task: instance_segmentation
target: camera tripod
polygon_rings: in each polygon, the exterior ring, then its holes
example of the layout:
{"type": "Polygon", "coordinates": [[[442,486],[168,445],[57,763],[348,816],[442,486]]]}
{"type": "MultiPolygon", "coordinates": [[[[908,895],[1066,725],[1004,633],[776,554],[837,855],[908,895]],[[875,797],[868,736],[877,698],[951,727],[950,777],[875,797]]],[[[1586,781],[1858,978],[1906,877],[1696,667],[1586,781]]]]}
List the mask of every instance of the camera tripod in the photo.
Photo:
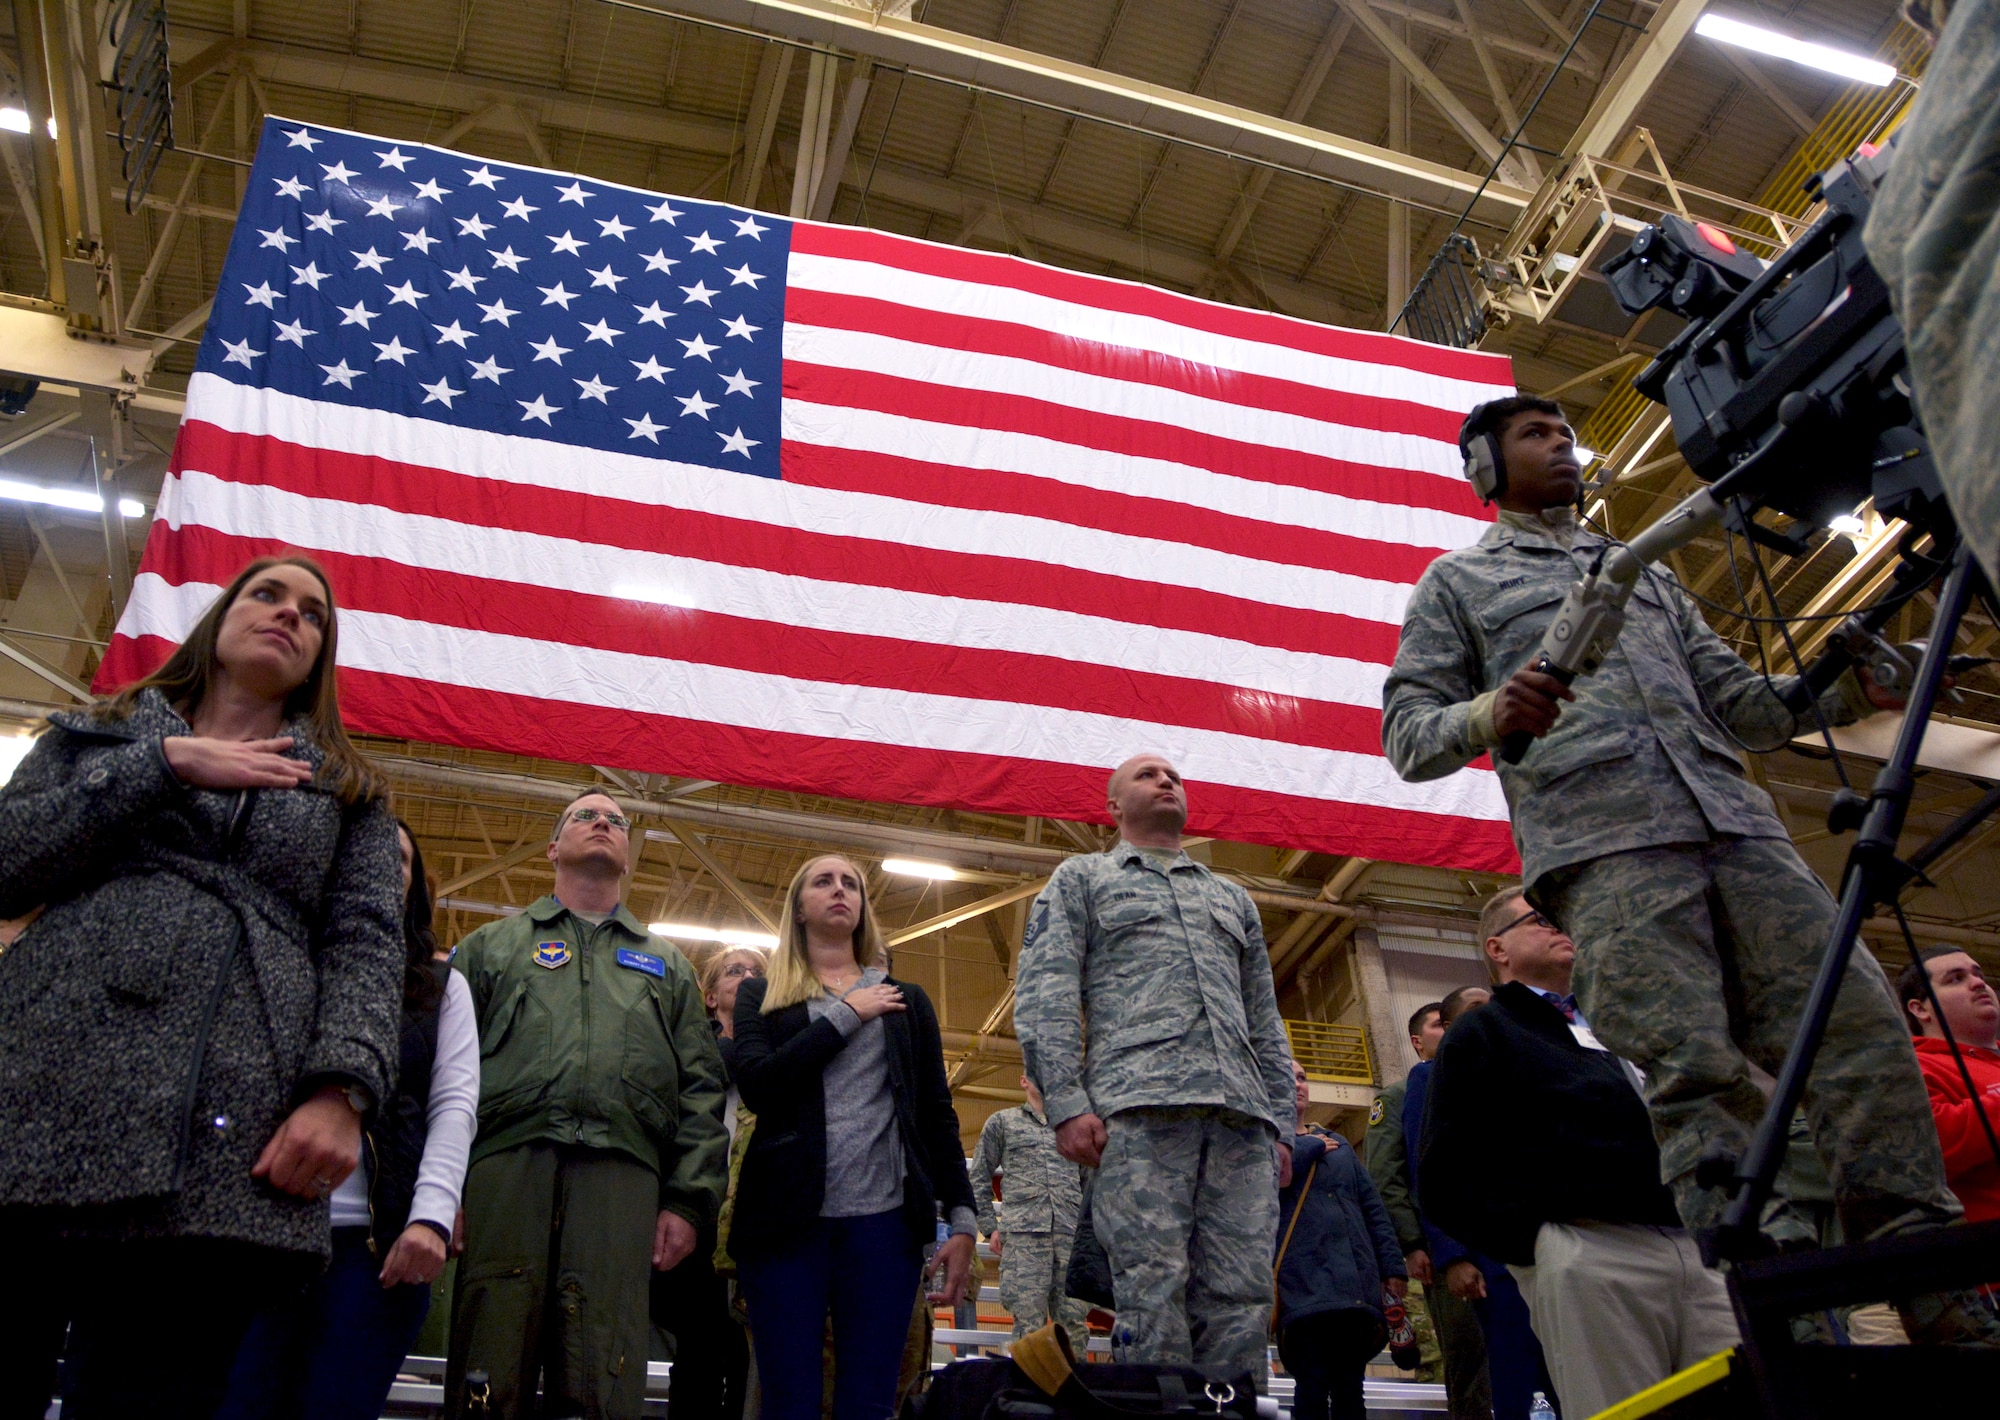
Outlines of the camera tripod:
{"type": "Polygon", "coordinates": [[[1784,1418],[1863,1413],[1878,1390],[1907,1404],[1914,1384],[1931,1390],[1940,1380],[1939,1366],[1990,1388],[2000,1376],[2000,1353],[1934,1348],[1822,1347],[1795,1343],[1790,1319],[1838,1305],[1977,1286],[2000,1279],[2000,1222],[1927,1231],[1812,1253],[1773,1257],[1758,1228],[1785,1154],[1788,1132],[1865,920],[1879,904],[1895,905],[1902,889],[2000,807],[1998,786],[1921,849],[1902,860],[1896,851],[1913,795],[1918,752],[1945,681],[1960,620],[1976,596],[1994,609],[1994,588],[1962,542],[1953,549],[1928,639],[1893,751],[1876,775],[1867,798],[1844,789],[1828,813],[1833,830],[1859,829],[1842,877],[1835,925],[1771,1099],[1747,1150],[1734,1162],[1728,1178],[1733,1194],[1721,1226],[1703,1240],[1706,1253],[1732,1264],[1728,1283],[1744,1339],[1743,1358],[1770,1414],[1784,1418]]]}

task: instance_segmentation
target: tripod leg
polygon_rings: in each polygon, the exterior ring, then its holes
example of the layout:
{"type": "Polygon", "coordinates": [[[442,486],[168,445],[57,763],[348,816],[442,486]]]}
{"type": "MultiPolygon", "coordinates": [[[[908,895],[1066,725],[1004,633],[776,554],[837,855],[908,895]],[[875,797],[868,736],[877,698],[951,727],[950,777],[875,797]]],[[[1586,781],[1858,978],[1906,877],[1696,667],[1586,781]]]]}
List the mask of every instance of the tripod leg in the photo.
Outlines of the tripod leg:
{"type": "Polygon", "coordinates": [[[1845,868],[1834,930],[1808,998],[1802,1021],[1761,1122],[1735,1172],[1735,1193],[1716,1237],[1717,1254],[1740,1262],[1758,1254],[1761,1244],[1757,1227],[1783,1159],[1789,1123],[1800,1102],[1862,924],[1876,903],[1894,897],[1905,872],[1894,856],[1912,793],[1918,750],[1941,687],[1958,627],[1980,574],[1968,550],[1960,546],[1939,599],[1929,640],[1893,752],[1874,780],[1867,813],[1845,868]]]}

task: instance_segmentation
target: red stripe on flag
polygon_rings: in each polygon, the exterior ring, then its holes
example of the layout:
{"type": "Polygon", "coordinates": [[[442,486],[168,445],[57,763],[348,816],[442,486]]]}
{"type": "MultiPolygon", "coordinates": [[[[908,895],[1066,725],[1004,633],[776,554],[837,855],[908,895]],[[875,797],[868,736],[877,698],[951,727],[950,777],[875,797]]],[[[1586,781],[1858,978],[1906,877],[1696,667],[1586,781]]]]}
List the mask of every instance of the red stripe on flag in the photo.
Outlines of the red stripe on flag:
{"type": "MultiPolygon", "coordinates": [[[[305,548],[327,570],[341,609],[381,613],[443,626],[663,660],[724,667],[756,674],[1107,715],[1373,756],[1381,754],[1380,710],[1037,655],[794,627],[772,622],[413,567],[380,558],[305,548]]],[[[224,585],[250,560],[287,550],[278,540],[230,535],[197,524],[180,531],[177,580],[224,585]]]]}
{"type": "Polygon", "coordinates": [[[856,228],[800,223],[793,227],[791,250],[874,263],[972,283],[1009,287],[1087,307],[1122,311],[1220,335],[1382,366],[1389,366],[1476,383],[1512,386],[1511,357],[1448,348],[1397,337],[1318,324],[1280,315],[1235,308],[1134,283],[1068,272],[1012,258],[856,228]]]}
{"type": "Polygon", "coordinates": [[[1031,361],[1046,366],[1349,427],[1412,435],[1455,444],[1464,413],[1409,400],[1367,395],[1234,370],[1078,338],[1017,324],[927,310],[876,298],[838,294],[794,286],[787,292],[786,321],[869,333],[941,348],[1031,361]]]}
{"type": "MultiPolygon", "coordinates": [[[[881,803],[951,807],[977,803],[982,811],[1103,822],[1105,771],[1095,767],[834,740],[476,690],[366,671],[341,670],[344,723],[355,732],[424,740],[571,762],[582,745],[616,746],[619,767],[881,803]]],[[[1224,832],[1240,841],[1407,863],[1513,874],[1520,866],[1507,824],[1190,782],[1190,833],[1224,832]]],[[[162,663],[173,646],[156,638],[135,639],[117,635],[103,663],[117,678],[101,683],[107,689],[162,663]]]]}
{"type": "Polygon", "coordinates": [[[927,549],[892,542],[817,534],[687,510],[486,479],[368,456],[311,448],[266,436],[234,434],[199,420],[187,420],[177,445],[176,468],[196,468],[221,479],[433,517],[447,509],[456,523],[570,538],[596,544],[903,591],[1038,606],[1296,650],[1391,663],[1399,629],[1385,622],[1274,605],[1197,589],[1162,585],[1022,559],[927,549]]]}
{"type": "Polygon", "coordinates": [[[1147,421],[1024,396],[984,391],[790,359],[784,361],[784,396],[827,406],[861,408],[899,416],[935,420],[961,426],[1023,434],[1122,455],[1158,459],[1261,482],[1283,484],[1371,502],[1422,507],[1489,521],[1492,517],[1464,481],[1423,472],[1350,461],[1201,432],[1170,423],[1147,421]]]}
{"type": "Polygon", "coordinates": [[[1193,504],[1094,489],[1052,479],[995,470],[977,470],[791,440],[781,452],[782,475],[786,482],[962,508],[1050,519],[1127,536],[1188,544],[1244,557],[1414,585],[1439,550],[1291,526],[1219,512],[1193,504]]]}

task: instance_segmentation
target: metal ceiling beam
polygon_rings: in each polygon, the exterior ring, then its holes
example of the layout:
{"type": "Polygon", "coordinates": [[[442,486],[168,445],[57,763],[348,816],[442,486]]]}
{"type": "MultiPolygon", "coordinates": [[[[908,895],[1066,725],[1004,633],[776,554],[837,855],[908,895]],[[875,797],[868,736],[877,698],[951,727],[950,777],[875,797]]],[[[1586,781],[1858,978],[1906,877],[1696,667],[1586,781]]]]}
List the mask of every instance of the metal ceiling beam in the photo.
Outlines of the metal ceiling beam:
{"type": "MultiPolygon", "coordinates": [[[[807,45],[871,56],[929,78],[1026,102],[1312,177],[1434,207],[1462,207],[1479,189],[1481,176],[1259,112],[1011,46],[829,0],[622,0],[624,7],[695,19],[807,45]]],[[[1481,201],[1483,217],[1505,221],[1526,205],[1532,193],[1513,184],[1494,184],[1481,201]]]]}
{"type": "MultiPolygon", "coordinates": [[[[448,73],[442,69],[361,59],[341,52],[316,50],[296,44],[279,45],[250,40],[240,50],[244,61],[261,81],[407,105],[425,110],[470,115],[501,105],[514,105],[531,122],[555,128],[664,146],[691,152],[727,156],[739,147],[739,130],[736,124],[660,107],[616,102],[534,85],[448,73]]],[[[173,32],[175,47],[196,48],[223,36],[182,26],[173,32]]]]}
{"type": "MultiPolygon", "coordinates": [[[[1216,263],[1211,255],[1151,238],[1142,242],[1135,234],[1107,224],[1045,208],[1010,207],[995,210],[993,193],[885,163],[873,167],[852,157],[842,182],[858,191],[866,182],[871,198],[885,199],[960,220],[986,213],[986,220],[1000,222],[1007,237],[1019,237],[1018,248],[1031,259],[1048,260],[1038,249],[1045,245],[1106,262],[1193,290],[1212,277],[1216,263]]],[[[1352,323],[1337,292],[1269,274],[1261,274],[1260,287],[1284,314],[1334,323],[1352,323]]],[[[795,161],[795,146],[780,144],[780,161],[789,166],[795,161]]]]}
{"type": "MultiPolygon", "coordinates": [[[[1353,28],[1354,18],[1343,9],[1339,9],[1288,100],[1282,115],[1287,121],[1302,122],[1321,91],[1334,63],[1353,28]]],[[[1255,211],[1276,175],[1273,169],[1259,166],[1251,175],[1217,241],[1214,254],[1217,263],[1227,263],[1241,240],[1255,211]]]]}
{"type": "Polygon", "coordinates": [[[1037,894],[1047,885],[1049,879],[1045,876],[1013,887],[953,910],[935,916],[890,934],[886,944],[892,948],[928,935],[946,930],[1037,894]]]}
{"type": "Polygon", "coordinates": [[[698,861],[703,869],[721,885],[728,893],[769,931],[775,934],[779,932],[778,920],[767,902],[749,890],[724,867],[706,842],[686,824],[662,816],[660,820],[672,834],[698,861]]]}
{"type": "Polygon", "coordinates": [[[1489,165],[1497,165],[1499,179],[1529,191],[1536,185],[1520,162],[1438,77],[1365,0],[1339,0],[1374,42],[1489,165]]]}
{"type": "Polygon", "coordinates": [[[89,689],[78,680],[22,648],[4,635],[0,635],[0,656],[12,661],[52,685],[64,691],[81,703],[90,703],[94,698],[89,689]]]}
{"type": "Polygon", "coordinates": [[[479,867],[465,871],[440,885],[435,895],[441,898],[460,892],[467,887],[539,857],[546,857],[548,843],[531,841],[520,845],[479,867]]]}
{"type": "Polygon", "coordinates": [[[1803,137],[1810,137],[1816,129],[1816,122],[1782,91],[1762,67],[1734,46],[1724,45],[1719,47],[1722,55],[1741,76],[1754,89],[1803,137]]]}
{"type": "Polygon", "coordinates": [[[1566,147],[1565,155],[1607,155],[1625,136],[1640,107],[1703,12],[1707,0],[1662,0],[1646,25],[1644,33],[1617,63],[1566,147]]]}

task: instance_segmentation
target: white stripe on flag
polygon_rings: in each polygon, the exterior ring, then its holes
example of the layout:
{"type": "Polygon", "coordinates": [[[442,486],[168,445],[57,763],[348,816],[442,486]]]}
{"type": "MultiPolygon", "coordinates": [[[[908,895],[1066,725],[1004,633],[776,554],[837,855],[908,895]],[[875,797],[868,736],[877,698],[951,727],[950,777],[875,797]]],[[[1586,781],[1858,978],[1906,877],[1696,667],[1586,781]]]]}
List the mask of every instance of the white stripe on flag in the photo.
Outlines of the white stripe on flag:
{"type": "Polygon", "coordinates": [[[1398,626],[1411,588],[1406,584],[1256,559],[1184,544],[1099,531],[1052,520],[793,485],[776,480],[663,460],[563,446],[531,437],[490,433],[378,410],[328,404],[197,373],[190,381],[189,402],[200,418],[234,433],[269,436],[305,446],[414,464],[469,476],[724,516],[820,535],[886,542],[950,553],[1011,558],[1074,568],[1140,582],[1227,593],[1273,605],[1332,612],[1398,626]]]}
{"type": "Polygon", "coordinates": [[[784,326],[785,359],[918,381],[934,387],[972,390],[1042,401],[1137,423],[1168,425],[1240,443],[1462,480],[1463,459],[1453,442],[1412,434],[1362,428],[1054,366],[1031,360],[934,346],[867,332],[820,327],[789,319],[784,326]]]}
{"type": "MultiPolygon", "coordinates": [[[[1382,756],[1304,747],[1231,734],[1042,707],[810,681],[439,626],[386,614],[348,610],[342,614],[341,664],[354,669],[545,700],[550,686],[564,686],[570,703],[852,742],[1104,768],[1120,763],[1135,743],[1156,746],[1192,780],[1389,809],[1494,821],[1508,818],[1496,777],[1490,771],[1465,771],[1446,780],[1411,785],[1399,779],[1382,756]]],[[[126,632],[180,640],[221,589],[213,584],[186,583],[173,588],[150,572],[137,579],[126,632]]]]}
{"type": "Polygon", "coordinates": [[[784,401],[782,433],[786,441],[904,458],[963,469],[986,469],[1043,478],[1084,488],[1211,509],[1233,516],[1421,548],[1457,549],[1475,543],[1491,525],[1485,520],[1416,506],[1346,497],[1312,489],[1233,476],[1171,461],[1096,450],[1030,434],[984,429],[789,397],[784,401]]]}
{"type": "Polygon", "coordinates": [[[1148,626],[1042,607],[926,594],[798,576],[399,512],[371,504],[313,498],[271,486],[237,483],[190,468],[179,477],[171,527],[198,525],[234,536],[278,539],[298,546],[515,584],[704,610],[806,629],[1057,658],[1379,710],[1386,666],[1344,658],[1286,651],[1218,636],[1148,626]]]}

